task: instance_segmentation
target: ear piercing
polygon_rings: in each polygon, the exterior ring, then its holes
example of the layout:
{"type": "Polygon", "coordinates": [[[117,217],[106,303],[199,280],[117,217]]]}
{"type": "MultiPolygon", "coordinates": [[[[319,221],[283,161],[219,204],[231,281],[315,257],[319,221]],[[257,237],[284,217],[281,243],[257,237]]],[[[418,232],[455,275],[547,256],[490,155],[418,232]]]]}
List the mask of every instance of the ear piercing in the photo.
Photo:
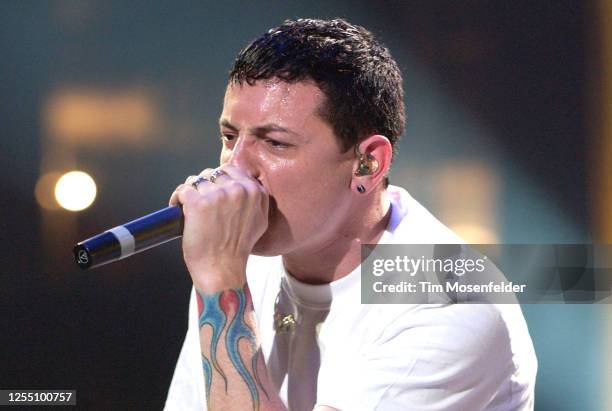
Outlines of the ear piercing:
{"type": "Polygon", "coordinates": [[[360,176],[370,175],[374,173],[378,169],[379,165],[377,160],[370,154],[365,154],[367,155],[362,154],[357,151],[359,158],[359,163],[357,171],[356,169],[355,175],[360,176]]]}
{"type": "MultiPolygon", "coordinates": [[[[357,170],[355,172],[355,176],[364,176],[372,174],[378,170],[379,164],[375,157],[370,154],[364,154],[360,153],[357,144],[355,147],[355,153],[359,158],[359,162],[357,170]]],[[[366,188],[361,184],[359,184],[356,189],[361,194],[366,193],[366,188]]]]}

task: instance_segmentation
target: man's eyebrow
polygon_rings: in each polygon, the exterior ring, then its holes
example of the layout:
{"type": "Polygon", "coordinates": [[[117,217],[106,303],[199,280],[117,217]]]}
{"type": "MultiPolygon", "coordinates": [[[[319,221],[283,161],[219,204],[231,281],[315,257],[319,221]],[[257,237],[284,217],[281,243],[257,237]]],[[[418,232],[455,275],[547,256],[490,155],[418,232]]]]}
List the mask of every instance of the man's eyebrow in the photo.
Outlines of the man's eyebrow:
{"type": "Polygon", "coordinates": [[[292,134],[298,134],[294,132],[279,125],[273,123],[269,123],[264,125],[252,128],[253,129],[251,131],[255,134],[264,134],[270,132],[282,132],[292,134]]]}
{"type": "MultiPolygon", "coordinates": [[[[296,132],[286,128],[274,123],[269,123],[261,126],[254,127],[249,130],[254,134],[260,134],[258,135],[265,134],[271,132],[283,132],[289,134],[295,135],[296,136],[300,136],[300,134],[296,132]]],[[[220,122],[220,126],[228,128],[234,131],[238,131],[238,128],[230,123],[227,119],[222,119],[220,122]]]]}
{"type": "Polygon", "coordinates": [[[228,128],[232,130],[233,131],[238,131],[238,128],[230,123],[227,119],[222,119],[220,122],[220,126],[228,128]]]}

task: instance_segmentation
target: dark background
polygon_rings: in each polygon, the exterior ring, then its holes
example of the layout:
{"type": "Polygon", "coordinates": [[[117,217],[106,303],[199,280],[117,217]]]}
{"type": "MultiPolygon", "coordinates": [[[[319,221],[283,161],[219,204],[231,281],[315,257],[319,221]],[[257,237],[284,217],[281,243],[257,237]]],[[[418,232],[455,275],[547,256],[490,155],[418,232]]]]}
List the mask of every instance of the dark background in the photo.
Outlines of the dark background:
{"type": "MultiPolygon", "coordinates": [[[[571,1],[345,1],[290,3],[286,2],[196,2],[68,0],[39,2],[7,1],[0,3],[0,176],[2,183],[0,230],[1,241],[0,302],[0,389],[76,389],[79,409],[161,409],[186,328],[190,281],[181,259],[178,241],[123,261],[83,273],[72,262],[71,249],[74,242],[164,206],[173,188],[189,175],[218,163],[217,117],[220,111],[227,72],[236,53],[250,40],[289,17],[342,17],[371,29],[389,47],[404,71],[408,125],[390,181],[406,188],[451,227],[463,217],[487,229],[491,240],[509,243],[593,242],[594,222],[592,155],[595,138],[593,122],[597,120],[596,87],[600,78],[596,3],[571,1]],[[138,140],[103,134],[96,140],[62,140],[51,133],[44,113],[62,90],[93,90],[111,95],[127,90],[142,90],[156,108],[157,123],[138,140]],[[43,173],[83,169],[96,179],[99,195],[91,207],[79,213],[42,208],[35,198],[34,187],[43,173]],[[449,173],[457,177],[451,185],[465,188],[452,198],[445,189],[449,173]]],[[[600,380],[611,361],[603,344],[605,306],[543,305],[523,307],[539,356],[536,410],[603,410],[605,381],[600,380]]]]}

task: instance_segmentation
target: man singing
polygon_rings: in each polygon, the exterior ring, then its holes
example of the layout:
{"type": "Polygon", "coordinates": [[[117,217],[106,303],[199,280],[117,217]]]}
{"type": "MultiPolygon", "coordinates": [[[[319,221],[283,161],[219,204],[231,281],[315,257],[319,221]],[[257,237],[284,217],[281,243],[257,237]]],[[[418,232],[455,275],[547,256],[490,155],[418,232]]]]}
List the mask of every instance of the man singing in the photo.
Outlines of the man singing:
{"type": "Polygon", "coordinates": [[[365,29],[342,20],[290,20],[262,35],[240,52],[231,71],[219,123],[222,146],[220,166],[190,177],[172,193],[170,204],[182,204],[185,221],[182,243],[184,259],[193,283],[188,330],[167,398],[166,409],[333,411],[337,410],[531,410],[537,364],[527,327],[518,305],[470,304],[425,304],[361,305],[360,270],[362,244],[462,243],[461,239],[439,222],[401,188],[388,185],[387,174],[405,123],[401,72],[388,50],[365,29]]]}

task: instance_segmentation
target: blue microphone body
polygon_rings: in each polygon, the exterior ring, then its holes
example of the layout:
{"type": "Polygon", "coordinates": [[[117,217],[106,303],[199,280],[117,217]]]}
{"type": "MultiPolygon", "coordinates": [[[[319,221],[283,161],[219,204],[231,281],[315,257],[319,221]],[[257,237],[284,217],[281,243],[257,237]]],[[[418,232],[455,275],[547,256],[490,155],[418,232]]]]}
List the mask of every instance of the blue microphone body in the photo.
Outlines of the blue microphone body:
{"type": "Polygon", "coordinates": [[[172,240],[182,236],[184,221],[181,206],[170,206],[106,231],[76,244],[73,250],[76,263],[83,269],[94,268],[132,255],[172,240]]]}

